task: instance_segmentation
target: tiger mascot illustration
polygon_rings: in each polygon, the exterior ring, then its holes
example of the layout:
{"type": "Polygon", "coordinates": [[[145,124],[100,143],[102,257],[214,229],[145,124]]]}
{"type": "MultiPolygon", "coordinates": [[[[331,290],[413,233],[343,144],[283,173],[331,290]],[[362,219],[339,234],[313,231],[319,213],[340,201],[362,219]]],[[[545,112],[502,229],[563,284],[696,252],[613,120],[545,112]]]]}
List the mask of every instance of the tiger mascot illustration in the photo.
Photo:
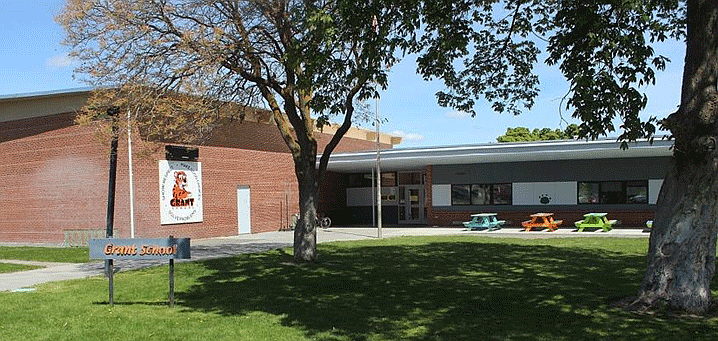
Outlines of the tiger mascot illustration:
{"type": "Polygon", "coordinates": [[[175,171],[175,183],[172,192],[173,199],[178,200],[186,199],[191,192],[187,191],[186,187],[187,185],[187,177],[184,171],[175,171]]]}

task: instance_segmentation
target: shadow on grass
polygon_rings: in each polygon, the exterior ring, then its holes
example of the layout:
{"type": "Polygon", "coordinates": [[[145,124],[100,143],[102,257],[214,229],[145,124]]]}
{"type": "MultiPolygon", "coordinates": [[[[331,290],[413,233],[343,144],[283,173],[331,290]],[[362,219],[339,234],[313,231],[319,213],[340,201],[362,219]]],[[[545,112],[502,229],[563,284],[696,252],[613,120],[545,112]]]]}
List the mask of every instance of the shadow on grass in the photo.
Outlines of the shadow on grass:
{"type": "Polygon", "coordinates": [[[199,278],[200,283],[177,295],[179,304],[186,309],[209,311],[227,315],[241,315],[253,311],[262,311],[283,316],[285,324],[305,330],[308,336],[321,340],[404,340],[539,340],[622,339],[658,340],[666,338],[679,339],[683,337],[715,339],[718,335],[716,326],[699,320],[666,321],[656,316],[637,316],[609,306],[618,298],[635,294],[644,268],[645,257],[595,249],[466,242],[436,242],[422,245],[406,245],[342,247],[334,245],[321,245],[321,263],[306,265],[293,265],[290,256],[279,251],[202,262],[214,274],[199,278]]]}

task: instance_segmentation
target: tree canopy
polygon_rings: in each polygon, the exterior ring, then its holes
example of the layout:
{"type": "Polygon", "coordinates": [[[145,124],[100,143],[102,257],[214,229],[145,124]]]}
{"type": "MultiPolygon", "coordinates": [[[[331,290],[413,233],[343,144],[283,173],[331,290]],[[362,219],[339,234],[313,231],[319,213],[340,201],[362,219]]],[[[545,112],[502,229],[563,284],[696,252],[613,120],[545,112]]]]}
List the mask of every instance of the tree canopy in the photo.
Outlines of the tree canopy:
{"type": "Polygon", "coordinates": [[[316,258],[314,221],[318,188],[330,155],[355,119],[355,102],[377,96],[377,90],[387,86],[387,66],[396,62],[395,49],[407,43],[401,38],[414,29],[410,20],[401,19],[404,4],[360,2],[342,0],[318,1],[281,0],[191,0],[177,1],[155,0],[123,1],[70,0],[58,18],[67,33],[66,42],[72,49],[72,55],[82,62],[76,71],[100,91],[88,108],[89,116],[104,115],[107,107],[123,107],[135,114],[135,121],[145,125],[156,134],[176,134],[178,130],[192,131],[201,135],[227,116],[241,118],[245,109],[261,108],[269,111],[294,159],[300,199],[300,219],[295,230],[295,256],[297,260],[310,261],[316,258]],[[339,119],[339,128],[322,152],[317,150],[316,128],[328,124],[331,118],[339,119]],[[322,155],[317,167],[317,153],[322,155]]]}
{"type": "Polygon", "coordinates": [[[533,141],[556,140],[575,139],[578,135],[578,126],[575,124],[571,124],[565,130],[545,128],[540,129],[536,128],[531,130],[525,127],[507,128],[506,134],[497,137],[497,142],[516,142],[533,141]]]}
{"type": "Polygon", "coordinates": [[[656,71],[664,69],[668,59],[655,53],[652,44],[670,39],[685,38],[685,3],[677,0],[609,0],[587,1],[529,0],[521,1],[479,0],[438,0],[425,3],[421,11],[424,19],[424,32],[417,40],[416,50],[421,52],[418,71],[428,79],[442,79],[448,89],[437,94],[440,104],[453,107],[474,114],[475,100],[481,98],[487,100],[495,111],[517,114],[532,107],[540,88],[540,81],[533,71],[541,56],[547,56],[543,63],[557,65],[571,85],[563,103],[580,122],[580,137],[595,138],[620,129],[620,138],[629,140],[653,135],[657,118],[641,119],[639,113],[646,107],[647,99],[642,90],[645,85],[654,84],[656,71]],[[616,119],[622,122],[618,128],[613,125],[616,119]]]}

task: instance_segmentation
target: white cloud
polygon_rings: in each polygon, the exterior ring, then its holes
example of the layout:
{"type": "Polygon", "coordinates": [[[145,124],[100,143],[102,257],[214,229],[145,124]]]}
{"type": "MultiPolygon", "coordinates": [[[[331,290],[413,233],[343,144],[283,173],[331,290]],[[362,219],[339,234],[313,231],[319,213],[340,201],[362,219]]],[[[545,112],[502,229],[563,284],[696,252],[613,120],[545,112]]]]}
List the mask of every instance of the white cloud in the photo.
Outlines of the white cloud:
{"type": "Polygon", "coordinates": [[[396,130],[391,133],[392,135],[401,137],[403,140],[408,141],[420,141],[424,139],[424,136],[419,134],[413,133],[407,133],[403,131],[396,130]]]}
{"type": "Polygon", "coordinates": [[[460,111],[452,111],[444,114],[445,117],[459,119],[467,118],[471,117],[471,114],[469,113],[464,112],[460,111]]]}
{"type": "Polygon", "coordinates": [[[65,68],[71,66],[75,61],[74,59],[66,54],[56,55],[51,57],[47,59],[45,63],[47,68],[54,70],[65,68]]]}

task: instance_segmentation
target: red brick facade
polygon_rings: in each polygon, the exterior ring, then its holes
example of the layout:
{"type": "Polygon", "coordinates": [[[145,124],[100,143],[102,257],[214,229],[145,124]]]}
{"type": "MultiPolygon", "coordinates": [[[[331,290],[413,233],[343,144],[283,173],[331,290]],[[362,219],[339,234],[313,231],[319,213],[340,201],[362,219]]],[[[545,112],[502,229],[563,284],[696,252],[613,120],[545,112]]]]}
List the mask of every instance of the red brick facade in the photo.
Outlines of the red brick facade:
{"type": "MultiPolygon", "coordinates": [[[[0,123],[0,187],[3,193],[0,198],[0,242],[62,243],[66,230],[105,230],[106,221],[109,153],[109,144],[100,142],[93,127],[81,127],[74,125],[74,114],[58,114],[0,123]]],[[[286,217],[298,211],[297,185],[292,159],[276,127],[268,124],[246,121],[230,127],[232,133],[219,131],[207,144],[199,147],[199,160],[202,164],[203,223],[161,225],[159,215],[159,174],[157,160],[164,159],[164,149],[151,156],[133,156],[134,167],[135,237],[161,237],[171,235],[195,238],[237,235],[237,185],[249,185],[251,195],[251,228],[253,233],[278,230],[286,225],[286,217]]],[[[130,237],[129,182],[127,140],[125,136],[119,140],[114,226],[115,237],[130,237]]],[[[345,137],[334,152],[374,148],[374,142],[345,137]]],[[[321,133],[318,138],[321,150],[331,137],[321,133]]],[[[134,146],[139,149],[140,141],[135,138],[134,146]]]]}

